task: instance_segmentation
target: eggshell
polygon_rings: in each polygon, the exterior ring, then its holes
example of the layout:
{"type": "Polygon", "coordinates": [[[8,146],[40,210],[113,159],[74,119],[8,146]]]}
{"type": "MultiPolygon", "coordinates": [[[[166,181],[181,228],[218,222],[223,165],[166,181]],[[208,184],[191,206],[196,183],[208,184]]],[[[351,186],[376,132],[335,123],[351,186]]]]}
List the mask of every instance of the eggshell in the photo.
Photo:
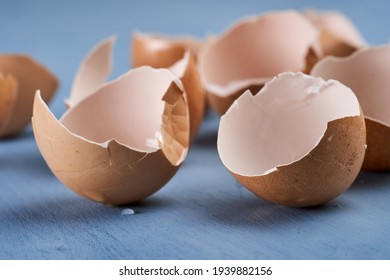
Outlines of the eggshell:
{"type": "Polygon", "coordinates": [[[213,109],[222,115],[229,107],[233,101],[245,91],[250,88],[257,90],[274,76],[280,73],[288,71],[310,71],[309,66],[313,65],[321,55],[321,50],[318,40],[317,30],[303,15],[295,11],[272,12],[267,14],[242,19],[229,28],[219,37],[202,46],[198,56],[199,68],[203,84],[207,93],[209,103],[213,109]]]}
{"type": "Polygon", "coordinates": [[[86,56],[81,63],[74,79],[69,99],[65,101],[68,107],[72,107],[93,92],[107,81],[112,69],[112,59],[113,47],[116,37],[110,37],[103,40],[96,45],[86,56]]]}
{"type": "Polygon", "coordinates": [[[336,79],[351,88],[358,98],[363,110],[366,121],[367,131],[367,148],[366,157],[362,168],[366,170],[379,171],[390,170],[390,131],[390,112],[389,108],[390,102],[390,88],[389,84],[390,72],[390,45],[384,45],[386,46],[372,47],[358,50],[350,56],[342,58],[330,57],[325,58],[318,63],[312,70],[312,75],[322,77],[326,79],[336,79]]]}
{"type": "Polygon", "coordinates": [[[356,97],[350,89],[335,80],[326,81],[300,73],[283,73],[269,82],[253,97],[248,90],[237,99],[221,119],[218,135],[218,151],[223,163],[237,180],[256,195],[270,201],[288,206],[305,207],[323,204],[341,194],[352,184],[359,172],[364,158],[366,141],[364,120],[356,97]]]}
{"type": "Polygon", "coordinates": [[[147,65],[157,68],[167,68],[182,58],[187,49],[191,51],[196,57],[201,45],[201,41],[191,36],[173,37],[166,36],[159,34],[146,34],[137,32],[132,35],[132,63],[133,67],[137,67],[147,65]]]}
{"type": "Polygon", "coordinates": [[[0,138],[5,137],[13,136],[20,132],[30,121],[32,114],[32,109],[34,94],[37,89],[41,89],[45,92],[42,96],[47,103],[52,97],[58,86],[58,80],[49,70],[27,55],[3,55],[0,55],[0,73],[2,74],[0,80],[0,106],[1,110],[0,123],[0,138]]]}
{"type": "Polygon", "coordinates": [[[308,10],[303,13],[320,31],[320,40],[324,56],[325,55],[342,56],[346,56],[352,53],[358,49],[367,45],[358,30],[346,16],[339,12],[319,12],[315,10],[308,10]]]}
{"type": "Polygon", "coordinates": [[[182,82],[186,92],[188,100],[189,111],[190,121],[190,133],[191,139],[194,139],[198,132],[204,116],[206,104],[205,92],[203,88],[197,68],[194,54],[188,50],[187,50],[182,58],[169,68],[172,72],[180,78],[182,82]]]}
{"type": "Polygon", "coordinates": [[[10,75],[4,76],[0,72],[0,135],[2,135],[5,128],[6,128],[11,116],[12,116],[12,112],[16,103],[17,95],[17,81],[10,75]]]}
{"type": "Polygon", "coordinates": [[[173,73],[165,69],[156,70],[149,67],[142,67],[130,71],[118,79],[103,86],[68,110],[59,122],[53,115],[37,93],[34,104],[33,127],[38,146],[49,167],[60,181],[78,194],[93,200],[109,204],[122,204],[138,201],[154,193],[169,181],[178,169],[187,154],[189,138],[189,121],[187,103],[182,84],[173,73]]]}

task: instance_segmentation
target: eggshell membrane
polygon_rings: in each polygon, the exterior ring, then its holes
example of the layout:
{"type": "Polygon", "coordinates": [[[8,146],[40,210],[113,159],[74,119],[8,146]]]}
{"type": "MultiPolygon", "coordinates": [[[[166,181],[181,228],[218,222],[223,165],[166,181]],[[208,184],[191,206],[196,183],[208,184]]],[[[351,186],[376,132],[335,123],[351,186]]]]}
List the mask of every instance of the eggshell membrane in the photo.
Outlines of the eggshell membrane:
{"type": "Polygon", "coordinates": [[[103,40],[96,45],[86,56],[81,63],[74,79],[69,99],[65,101],[68,107],[72,107],[90,94],[91,94],[106,82],[112,70],[112,51],[116,38],[114,37],[110,37],[103,40]]]}
{"type": "Polygon", "coordinates": [[[190,119],[190,133],[191,139],[194,139],[198,132],[204,116],[206,104],[206,99],[204,90],[201,82],[199,73],[196,66],[195,55],[191,52],[187,50],[182,58],[170,67],[169,68],[172,72],[180,78],[182,82],[186,92],[188,100],[189,111],[190,119]]]}
{"type": "Polygon", "coordinates": [[[157,68],[165,68],[170,66],[182,58],[186,50],[188,50],[196,56],[201,46],[201,41],[191,36],[173,37],[166,36],[159,34],[145,34],[137,32],[132,35],[132,63],[133,67],[137,67],[147,65],[157,68]]]}
{"type": "Polygon", "coordinates": [[[366,140],[364,119],[360,111],[359,103],[351,90],[337,81],[326,81],[299,73],[283,73],[269,82],[254,96],[248,91],[237,99],[221,119],[218,135],[218,149],[222,162],[237,180],[256,195],[270,201],[288,206],[305,207],[323,204],[344,192],[352,183],[358,174],[364,158],[366,140]]]}
{"type": "Polygon", "coordinates": [[[11,94],[7,89],[8,93],[0,98],[3,104],[1,105],[7,112],[7,121],[3,122],[0,129],[0,137],[6,137],[13,136],[20,132],[30,121],[32,114],[32,107],[34,98],[34,94],[37,89],[41,89],[45,92],[42,96],[46,102],[50,101],[58,86],[58,80],[49,70],[27,55],[0,55],[0,73],[2,73],[3,77],[12,76],[1,83],[12,84],[13,89],[11,94]],[[5,107],[7,106],[11,106],[7,109],[5,107]],[[4,103],[6,98],[8,101],[4,103]],[[13,80],[11,83],[9,79],[13,80]]]}
{"type": "Polygon", "coordinates": [[[390,170],[390,161],[388,156],[390,152],[390,116],[389,106],[390,102],[390,96],[389,92],[390,88],[388,83],[390,70],[390,45],[384,46],[372,47],[359,50],[350,56],[344,58],[328,57],[320,61],[312,70],[312,75],[322,77],[325,79],[336,79],[352,89],[356,95],[362,107],[366,121],[367,131],[367,146],[366,158],[363,164],[363,170],[379,171],[390,170]]]}
{"type": "Polygon", "coordinates": [[[209,103],[219,114],[223,114],[229,107],[234,99],[249,88],[254,86],[258,88],[277,74],[288,71],[307,71],[308,57],[312,65],[314,56],[316,61],[321,55],[321,51],[317,36],[317,31],[307,19],[299,13],[292,11],[275,12],[253,17],[249,17],[239,21],[226,31],[218,38],[201,48],[198,59],[200,72],[209,103]]]}
{"type": "Polygon", "coordinates": [[[181,82],[168,70],[156,70],[149,67],[142,67],[131,71],[114,81],[104,86],[67,111],[59,122],[51,113],[37,93],[34,105],[33,127],[38,146],[49,167],[60,181],[78,194],[93,200],[109,204],[122,204],[138,201],[154,193],[167,183],[176,172],[187,154],[189,138],[189,121],[186,97],[181,82]]]}
{"type": "Polygon", "coordinates": [[[324,55],[343,56],[349,55],[358,49],[367,45],[365,41],[357,29],[353,24],[346,16],[339,12],[320,12],[313,10],[308,10],[303,13],[320,31],[320,41],[324,55]]]}

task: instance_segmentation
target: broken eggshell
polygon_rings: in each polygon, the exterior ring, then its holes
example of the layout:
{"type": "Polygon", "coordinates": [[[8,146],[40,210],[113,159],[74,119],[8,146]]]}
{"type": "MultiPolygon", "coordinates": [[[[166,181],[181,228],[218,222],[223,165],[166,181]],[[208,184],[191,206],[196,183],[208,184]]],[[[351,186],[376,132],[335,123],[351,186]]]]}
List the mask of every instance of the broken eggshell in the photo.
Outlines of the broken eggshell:
{"type": "MultiPolygon", "coordinates": [[[[112,66],[113,46],[115,42],[115,37],[110,37],[103,40],[94,47],[86,56],[80,65],[74,80],[70,97],[66,102],[67,106],[71,107],[79,102],[92,93],[99,87],[105,83],[111,71],[112,66]]],[[[183,54],[176,62],[167,69],[171,70],[180,79],[184,86],[188,102],[190,118],[190,130],[191,140],[195,137],[198,131],[204,115],[205,105],[205,93],[202,86],[196,65],[195,56],[191,51],[187,50],[183,54]]]]}
{"type": "Polygon", "coordinates": [[[188,101],[190,121],[190,132],[191,140],[194,139],[198,132],[204,116],[206,104],[205,92],[203,88],[197,68],[196,63],[195,56],[191,51],[187,50],[182,58],[170,67],[168,69],[174,73],[182,82],[186,92],[188,101]]]}
{"type": "Polygon", "coordinates": [[[197,54],[201,46],[201,41],[191,36],[173,37],[166,36],[159,34],[146,34],[138,32],[135,32],[132,37],[132,63],[133,67],[137,67],[147,65],[157,68],[165,68],[169,67],[182,58],[187,49],[196,57],[197,54]]]}
{"type": "Polygon", "coordinates": [[[324,56],[330,55],[337,56],[345,56],[349,55],[358,49],[367,45],[358,30],[350,20],[343,14],[335,11],[321,12],[314,10],[308,10],[303,13],[319,30],[319,38],[324,56]]]}
{"type": "Polygon", "coordinates": [[[113,48],[116,38],[112,36],[101,41],[87,54],[81,63],[74,79],[69,99],[65,101],[68,108],[72,107],[95,91],[107,81],[112,69],[112,58],[113,48]]]}
{"type": "Polygon", "coordinates": [[[390,45],[375,47],[370,47],[358,50],[350,56],[342,58],[331,57],[327,57],[320,61],[312,70],[312,75],[321,77],[325,79],[335,79],[339,81],[352,89],[359,101],[363,110],[366,122],[367,132],[367,150],[363,166],[363,170],[374,171],[383,171],[390,170],[390,112],[389,108],[390,102],[390,88],[389,84],[390,74],[390,45]]]}
{"type": "Polygon", "coordinates": [[[103,86],[68,110],[59,121],[51,113],[38,92],[35,98],[33,120],[33,126],[37,144],[45,160],[52,171],[61,182],[77,193],[89,199],[105,203],[118,205],[138,201],[154,193],[167,183],[176,172],[187,154],[189,138],[189,121],[186,97],[182,84],[173,73],[164,69],[156,70],[149,67],[141,67],[130,71],[118,79],[103,86]]]}
{"type": "Polygon", "coordinates": [[[45,93],[41,96],[46,102],[50,101],[58,86],[58,80],[48,69],[27,55],[3,55],[0,55],[0,138],[13,136],[22,131],[25,126],[27,126],[31,119],[34,94],[37,89],[41,89],[45,93]]]}
{"type": "Polygon", "coordinates": [[[366,140],[364,119],[356,97],[350,89],[335,80],[326,81],[300,73],[283,73],[269,82],[254,96],[248,91],[237,99],[221,119],[218,134],[218,151],[223,163],[235,178],[243,185],[258,196],[270,201],[284,205],[299,207],[306,207],[324,204],[347,190],[358,174],[364,158],[366,140]]]}
{"type": "Polygon", "coordinates": [[[199,69],[209,103],[213,109],[222,115],[229,107],[235,99],[248,89],[256,93],[264,84],[277,74],[288,71],[297,71],[308,72],[314,64],[321,56],[321,50],[318,40],[317,30],[303,15],[295,11],[272,12],[262,15],[245,18],[237,22],[219,37],[204,44],[201,49],[198,56],[199,69]]]}

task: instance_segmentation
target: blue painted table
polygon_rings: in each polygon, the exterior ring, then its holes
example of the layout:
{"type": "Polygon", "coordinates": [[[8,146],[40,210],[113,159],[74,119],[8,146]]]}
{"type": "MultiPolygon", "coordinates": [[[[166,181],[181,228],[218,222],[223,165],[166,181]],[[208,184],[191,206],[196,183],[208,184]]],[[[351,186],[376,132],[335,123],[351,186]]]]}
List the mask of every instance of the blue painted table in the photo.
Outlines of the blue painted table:
{"type": "MultiPolygon", "coordinates": [[[[127,206],[136,211],[135,215],[122,215],[123,207],[110,207],[83,199],[64,187],[51,173],[38,151],[31,128],[17,138],[0,141],[0,259],[390,259],[390,174],[361,173],[349,191],[320,208],[298,209],[280,206],[258,199],[237,183],[221,163],[216,148],[218,117],[209,112],[185,162],[174,178],[160,191],[142,202],[127,206]]],[[[315,7],[321,9],[335,9],[343,11],[354,21],[370,44],[385,44],[389,37],[390,19],[387,14],[390,5],[385,1],[355,2],[329,1],[317,4],[312,1],[270,1],[266,3],[250,1],[195,1],[186,3],[182,1],[105,1],[57,1],[1,1],[0,18],[0,52],[27,52],[54,71],[61,80],[61,87],[51,107],[58,118],[64,111],[63,99],[68,95],[73,76],[82,57],[98,41],[113,34],[119,35],[115,51],[115,69],[111,77],[116,77],[128,69],[129,38],[133,30],[171,34],[193,34],[202,37],[209,32],[218,33],[237,19],[246,15],[277,9],[315,7]]]]}

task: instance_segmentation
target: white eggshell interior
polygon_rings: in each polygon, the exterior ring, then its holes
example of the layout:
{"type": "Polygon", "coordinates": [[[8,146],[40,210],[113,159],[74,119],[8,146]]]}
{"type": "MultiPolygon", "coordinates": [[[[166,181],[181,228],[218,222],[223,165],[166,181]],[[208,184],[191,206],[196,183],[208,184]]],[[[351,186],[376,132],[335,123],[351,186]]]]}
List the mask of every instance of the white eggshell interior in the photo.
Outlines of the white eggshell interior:
{"type": "Polygon", "coordinates": [[[164,69],[157,70],[147,66],[143,66],[130,71],[126,74],[114,81],[102,87],[92,95],[83,100],[74,107],[67,111],[60,120],[63,125],[73,133],[90,141],[98,143],[105,143],[110,140],[113,139],[135,150],[149,152],[155,151],[159,149],[159,144],[162,140],[160,131],[162,123],[162,118],[165,104],[162,99],[171,83],[175,82],[181,90],[183,87],[180,81],[171,71],[164,69]]]}
{"type": "Polygon", "coordinates": [[[202,50],[199,59],[200,71],[206,87],[218,95],[222,96],[227,95],[241,86],[256,83],[263,83],[279,73],[290,71],[303,71],[306,65],[306,56],[311,46],[317,48],[317,32],[313,25],[302,15],[294,11],[285,11],[266,14],[261,16],[247,18],[234,25],[219,38],[202,50]]]}
{"type": "Polygon", "coordinates": [[[333,80],[326,81],[300,73],[283,73],[266,84],[260,92],[253,97],[248,90],[239,98],[233,104],[221,119],[218,135],[218,150],[222,161],[229,170],[237,174],[248,176],[259,176],[275,171],[277,166],[287,165],[304,157],[320,142],[327,128],[328,122],[345,117],[360,115],[360,108],[357,98],[350,89],[338,82],[333,80]]]}
{"type": "Polygon", "coordinates": [[[389,82],[390,78],[390,45],[385,46],[362,49],[356,52],[350,56],[343,58],[328,57],[320,61],[312,70],[311,74],[326,79],[334,79],[338,80],[351,88],[358,98],[363,110],[365,118],[390,126],[390,86],[389,82]]]}

